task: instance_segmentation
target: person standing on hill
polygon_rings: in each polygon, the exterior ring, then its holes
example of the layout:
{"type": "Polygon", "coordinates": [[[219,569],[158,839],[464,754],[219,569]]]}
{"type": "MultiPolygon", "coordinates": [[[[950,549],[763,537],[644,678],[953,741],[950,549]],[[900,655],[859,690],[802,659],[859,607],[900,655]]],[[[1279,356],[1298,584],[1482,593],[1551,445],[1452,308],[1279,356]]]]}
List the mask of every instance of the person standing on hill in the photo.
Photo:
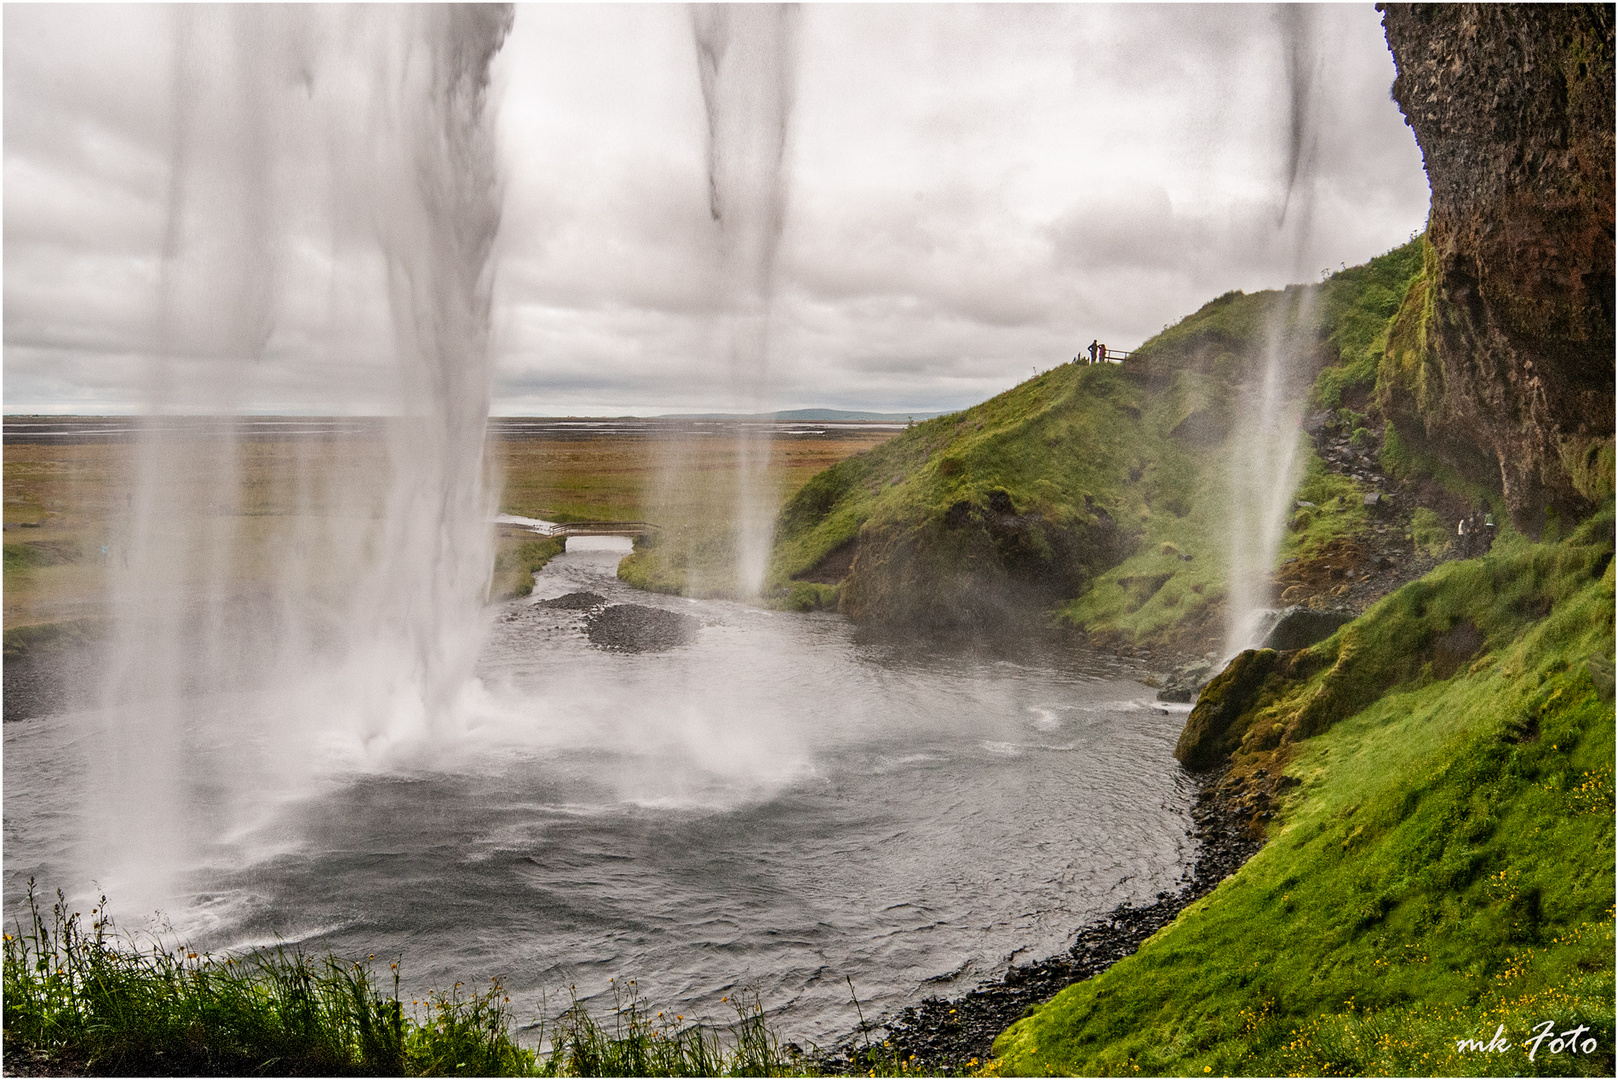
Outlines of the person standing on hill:
{"type": "Polygon", "coordinates": [[[1090,357],[1090,363],[1093,364],[1097,362],[1098,344],[1098,340],[1093,340],[1088,349],[1090,357]]]}
{"type": "Polygon", "coordinates": [[[1101,343],[1098,347],[1098,362],[1103,363],[1108,362],[1107,346],[1101,343]]]}

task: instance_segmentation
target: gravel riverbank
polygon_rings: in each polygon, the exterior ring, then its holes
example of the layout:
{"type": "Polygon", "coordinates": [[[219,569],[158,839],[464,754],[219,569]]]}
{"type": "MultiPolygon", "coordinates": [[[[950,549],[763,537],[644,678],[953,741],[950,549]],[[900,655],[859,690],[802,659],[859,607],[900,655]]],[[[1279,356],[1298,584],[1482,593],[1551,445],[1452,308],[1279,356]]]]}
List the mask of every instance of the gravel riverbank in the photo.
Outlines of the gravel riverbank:
{"type": "Polygon", "coordinates": [[[1095,976],[1130,954],[1192,902],[1208,893],[1258,851],[1264,841],[1248,831],[1241,808],[1227,805],[1217,793],[1223,770],[1202,777],[1202,790],[1192,811],[1198,847],[1189,882],[1176,894],[1160,893],[1155,903],[1144,906],[1121,905],[1110,914],[1079,929],[1068,952],[1017,967],[953,1000],[932,997],[895,1015],[872,1021],[864,1032],[852,1032],[816,1061],[822,1070],[839,1074],[865,1073],[864,1052],[869,1046],[904,1063],[907,1071],[923,1075],[952,1075],[966,1072],[992,1057],[992,1042],[1031,1005],[1045,1001],[1067,986],[1095,976]]]}

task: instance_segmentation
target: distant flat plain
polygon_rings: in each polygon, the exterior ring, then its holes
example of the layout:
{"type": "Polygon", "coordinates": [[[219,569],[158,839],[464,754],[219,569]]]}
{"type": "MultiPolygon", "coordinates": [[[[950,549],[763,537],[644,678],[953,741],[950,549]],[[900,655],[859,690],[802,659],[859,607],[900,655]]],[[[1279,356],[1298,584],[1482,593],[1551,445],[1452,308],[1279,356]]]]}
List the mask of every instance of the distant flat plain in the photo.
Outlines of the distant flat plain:
{"type": "MultiPolygon", "coordinates": [[[[191,497],[175,500],[215,519],[225,517],[242,547],[233,561],[246,589],[275,563],[273,546],[293,514],[311,512],[310,491],[334,490],[320,480],[380,459],[387,453],[383,420],[325,417],[172,418],[7,416],[4,421],[4,628],[103,619],[110,613],[105,599],[108,574],[122,564],[122,521],[132,507],[141,424],[162,424],[169,435],[196,448],[162,483],[192,487],[191,497]],[[217,454],[235,454],[234,488],[210,497],[202,492],[218,478],[217,454]]],[[[501,512],[552,520],[634,520],[722,531],[733,517],[737,478],[749,460],[757,462],[762,492],[780,502],[824,467],[890,439],[905,426],[899,423],[610,418],[496,418],[490,421],[487,462],[501,512]]]]}

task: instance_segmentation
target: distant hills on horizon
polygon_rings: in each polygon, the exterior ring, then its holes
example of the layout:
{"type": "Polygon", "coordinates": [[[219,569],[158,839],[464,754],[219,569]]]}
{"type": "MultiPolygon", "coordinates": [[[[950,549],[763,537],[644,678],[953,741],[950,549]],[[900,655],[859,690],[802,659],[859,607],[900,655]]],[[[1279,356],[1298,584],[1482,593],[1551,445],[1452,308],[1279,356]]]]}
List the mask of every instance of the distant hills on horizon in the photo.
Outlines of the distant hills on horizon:
{"type": "MultiPolygon", "coordinates": [[[[872,421],[899,422],[930,419],[960,410],[945,410],[889,413],[816,408],[808,408],[762,413],[731,413],[727,412],[640,414],[607,414],[593,415],[571,414],[491,414],[489,419],[584,419],[757,420],[824,422],[849,421],[872,421]]],[[[0,414],[7,420],[28,420],[65,422],[84,421],[152,419],[150,415],[139,413],[36,413],[7,411],[0,414]]],[[[367,414],[265,412],[232,414],[242,419],[272,420],[280,418],[317,419],[375,419],[379,417],[367,414]]],[[[180,420],[221,419],[223,414],[178,414],[159,418],[180,420]]]]}
{"type": "Polygon", "coordinates": [[[734,420],[817,421],[888,421],[892,422],[929,419],[945,415],[955,410],[887,413],[816,408],[781,410],[765,413],[699,413],[659,414],[655,419],[734,420]]]}

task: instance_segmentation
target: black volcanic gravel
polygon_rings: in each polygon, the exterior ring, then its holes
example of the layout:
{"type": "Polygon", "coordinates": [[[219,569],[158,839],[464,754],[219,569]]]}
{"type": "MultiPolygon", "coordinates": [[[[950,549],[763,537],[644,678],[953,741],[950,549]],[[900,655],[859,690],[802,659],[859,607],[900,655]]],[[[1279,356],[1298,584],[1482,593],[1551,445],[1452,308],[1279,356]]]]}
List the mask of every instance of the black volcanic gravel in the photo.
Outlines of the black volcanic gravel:
{"type": "Polygon", "coordinates": [[[568,610],[589,610],[606,604],[606,598],[602,595],[586,591],[575,591],[553,598],[537,601],[535,606],[549,609],[568,610]]]}
{"type": "Polygon", "coordinates": [[[701,623],[693,617],[664,609],[634,604],[615,604],[594,612],[586,617],[586,633],[592,643],[600,647],[635,652],[665,650],[693,641],[701,623]]]}

